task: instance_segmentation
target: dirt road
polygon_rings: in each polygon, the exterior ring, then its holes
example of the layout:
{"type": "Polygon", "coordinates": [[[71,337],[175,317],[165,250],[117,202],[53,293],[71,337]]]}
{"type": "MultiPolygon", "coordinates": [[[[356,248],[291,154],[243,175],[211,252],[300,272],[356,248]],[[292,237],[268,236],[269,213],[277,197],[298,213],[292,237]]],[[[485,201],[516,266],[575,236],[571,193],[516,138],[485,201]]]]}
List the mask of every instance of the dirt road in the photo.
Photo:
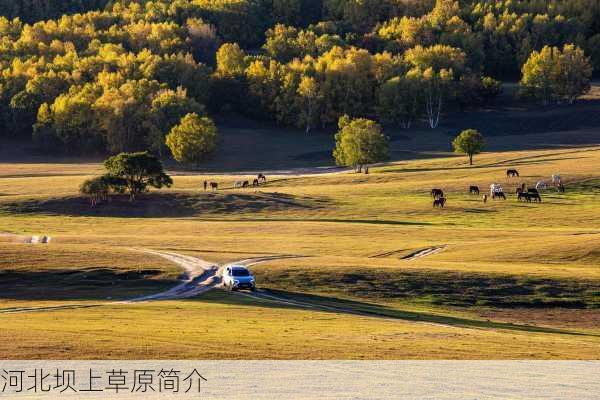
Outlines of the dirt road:
{"type": "Polygon", "coordinates": [[[135,250],[145,253],[159,256],[171,262],[180,266],[184,271],[180,284],[164,292],[152,295],[145,296],[127,301],[127,303],[144,301],[161,300],[190,298],[206,292],[220,285],[221,279],[218,265],[203,260],[199,258],[170,252],[162,252],[150,250],[135,250]]]}

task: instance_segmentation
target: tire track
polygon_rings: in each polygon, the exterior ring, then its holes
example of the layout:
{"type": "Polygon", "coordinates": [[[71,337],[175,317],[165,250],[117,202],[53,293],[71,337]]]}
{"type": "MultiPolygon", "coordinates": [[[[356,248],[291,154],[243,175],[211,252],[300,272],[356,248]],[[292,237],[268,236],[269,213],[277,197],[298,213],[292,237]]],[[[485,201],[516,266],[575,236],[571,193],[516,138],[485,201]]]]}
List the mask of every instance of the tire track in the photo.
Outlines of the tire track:
{"type": "Polygon", "coordinates": [[[446,249],[447,245],[440,245],[419,250],[401,258],[402,260],[409,261],[417,259],[436,254],[446,249]]]}

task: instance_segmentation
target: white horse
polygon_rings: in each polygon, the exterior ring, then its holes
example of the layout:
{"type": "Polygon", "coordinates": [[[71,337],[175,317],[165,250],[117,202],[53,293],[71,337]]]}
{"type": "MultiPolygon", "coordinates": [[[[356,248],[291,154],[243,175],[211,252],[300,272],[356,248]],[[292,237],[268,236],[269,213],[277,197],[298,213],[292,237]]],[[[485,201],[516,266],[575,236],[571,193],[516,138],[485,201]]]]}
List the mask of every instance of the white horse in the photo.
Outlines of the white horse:
{"type": "Polygon", "coordinates": [[[552,177],[552,184],[559,187],[562,182],[561,176],[558,174],[553,174],[552,177]]]}
{"type": "Polygon", "coordinates": [[[503,189],[501,185],[493,183],[493,184],[490,185],[490,195],[492,196],[495,194],[493,193],[498,193],[503,192],[503,189]]]}
{"type": "Polygon", "coordinates": [[[547,188],[547,184],[543,181],[538,181],[536,184],[535,188],[538,190],[546,190],[547,188]]]}
{"type": "Polygon", "coordinates": [[[234,185],[234,188],[241,188],[243,185],[243,181],[236,181],[234,185]]]}

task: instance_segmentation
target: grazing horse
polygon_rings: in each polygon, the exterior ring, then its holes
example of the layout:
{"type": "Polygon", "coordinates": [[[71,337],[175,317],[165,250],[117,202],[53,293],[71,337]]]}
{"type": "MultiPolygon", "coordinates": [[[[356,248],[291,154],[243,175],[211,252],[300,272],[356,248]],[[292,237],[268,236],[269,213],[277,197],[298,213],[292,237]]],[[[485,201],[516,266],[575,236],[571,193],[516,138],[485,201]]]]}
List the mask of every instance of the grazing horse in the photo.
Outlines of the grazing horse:
{"type": "Polygon", "coordinates": [[[254,179],[253,181],[253,185],[251,186],[255,187],[258,187],[260,184],[258,179],[254,179]]]}
{"type": "Polygon", "coordinates": [[[210,182],[210,184],[211,190],[216,191],[218,190],[218,183],[216,182],[210,182]]]}
{"type": "Polygon", "coordinates": [[[518,192],[518,196],[517,197],[519,201],[523,201],[524,200],[528,202],[531,202],[531,194],[529,193],[524,192],[520,191],[522,192],[518,192]]]}
{"type": "Polygon", "coordinates": [[[538,181],[536,184],[535,188],[538,190],[546,190],[547,188],[547,184],[543,181],[538,181]]]}
{"type": "Polygon", "coordinates": [[[444,193],[441,189],[437,189],[435,188],[431,190],[431,196],[436,199],[438,198],[442,198],[444,197],[444,193]]]}
{"type": "Polygon", "coordinates": [[[507,177],[519,177],[519,172],[515,169],[508,169],[506,172],[507,177]]]}
{"type": "Polygon", "coordinates": [[[494,193],[499,192],[503,192],[502,186],[498,184],[492,183],[490,186],[490,196],[493,197],[494,193]]]}
{"type": "Polygon", "coordinates": [[[495,200],[497,198],[503,198],[501,199],[506,200],[506,196],[505,196],[504,192],[500,191],[497,191],[492,193],[492,199],[495,200]]]}
{"type": "Polygon", "coordinates": [[[245,180],[242,185],[243,188],[248,188],[249,186],[250,185],[248,180],[245,180]]]}
{"type": "Polygon", "coordinates": [[[446,198],[442,197],[438,198],[436,198],[433,202],[433,207],[435,208],[437,207],[444,208],[446,202],[446,198]]]}
{"type": "Polygon", "coordinates": [[[480,193],[479,187],[477,186],[470,186],[469,192],[473,195],[479,195],[480,193]]]}
{"type": "Polygon", "coordinates": [[[552,184],[556,186],[560,186],[562,184],[562,180],[560,175],[558,174],[553,174],[552,177],[552,184]]]}
{"type": "Polygon", "coordinates": [[[267,179],[265,175],[261,173],[259,173],[257,177],[257,179],[259,182],[263,181],[261,182],[265,184],[267,183],[267,179]]]}
{"type": "Polygon", "coordinates": [[[539,193],[528,193],[529,201],[535,201],[541,203],[542,201],[541,197],[539,193]]]}

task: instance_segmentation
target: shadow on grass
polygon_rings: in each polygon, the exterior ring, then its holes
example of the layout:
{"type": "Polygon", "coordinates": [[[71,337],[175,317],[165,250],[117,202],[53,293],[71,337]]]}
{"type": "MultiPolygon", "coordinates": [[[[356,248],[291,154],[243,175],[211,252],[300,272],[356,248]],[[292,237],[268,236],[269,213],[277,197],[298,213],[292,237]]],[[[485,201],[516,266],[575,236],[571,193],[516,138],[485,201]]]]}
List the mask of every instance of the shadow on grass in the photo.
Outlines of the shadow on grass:
{"type": "Polygon", "coordinates": [[[52,215],[101,217],[138,218],[150,218],[187,217],[199,215],[249,213],[265,211],[275,211],[299,209],[314,209],[322,207],[328,204],[327,200],[295,196],[279,193],[200,193],[196,194],[155,192],[143,195],[134,203],[130,202],[127,196],[114,196],[110,202],[104,203],[92,208],[87,199],[82,197],[67,197],[38,200],[29,200],[17,203],[8,203],[0,207],[0,211],[16,214],[34,213],[52,215]]]}
{"type": "Polygon", "coordinates": [[[150,269],[131,271],[117,271],[107,268],[97,268],[85,270],[57,270],[36,272],[15,270],[0,270],[0,298],[5,299],[20,300],[57,301],[66,300],[87,301],[112,299],[113,300],[121,300],[160,292],[177,284],[176,280],[160,278],[163,271],[150,269]]]}
{"type": "MultiPolygon", "coordinates": [[[[509,309],[519,308],[538,309],[560,308],[571,309],[600,308],[600,281],[567,279],[557,279],[516,275],[505,275],[426,270],[422,269],[385,269],[357,267],[340,270],[326,270],[317,272],[300,268],[292,268],[274,271],[258,268],[255,272],[258,282],[268,287],[305,292],[334,292],[349,296],[367,299],[407,300],[437,306],[465,307],[487,307],[509,309]]],[[[587,262],[595,262],[595,257],[591,257],[587,262]]]]}
{"type": "MultiPolygon", "coordinates": [[[[382,220],[348,219],[318,218],[269,218],[267,217],[263,218],[260,217],[256,218],[225,219],[228,222],[304,222],[327,223],[356,224],[388,225],[420,226],[431,225],[436,225],[436,223],[417,221],[382,220]]],[[[200,220],[207,222],[216,221],[225,221],[222,219],[215,219],[208,218],[200,220]]]]}
{"type": "Polygon", "coordinates": [[[477,329],[495,329],[539,333],[600,337],[600,335],[578,332],[561,329],[481,320],[422,312],[398,310],[378,304],[361,301],[342,299],[320,295],[304,294],[295,292],[269,289],[265,289],[253,294],[248,294],[247,297],[234,296],[224,292],[219,293],[213,292],[203,296],[201,300],[207,302],[241,305],[254,305],[258,300],[263,307],[275,308],[310,309],[325,312],[407,321],[436,324],[454,327],[477,329]]]}
{"type": "Polygon", "coordinates": [[[468,213],[481,213],[485,214],[490,213],[496,213],[497,211],[498,210],[488,209],[483,209],[469,208],[465,208],[464,211],[468,213]]]}

